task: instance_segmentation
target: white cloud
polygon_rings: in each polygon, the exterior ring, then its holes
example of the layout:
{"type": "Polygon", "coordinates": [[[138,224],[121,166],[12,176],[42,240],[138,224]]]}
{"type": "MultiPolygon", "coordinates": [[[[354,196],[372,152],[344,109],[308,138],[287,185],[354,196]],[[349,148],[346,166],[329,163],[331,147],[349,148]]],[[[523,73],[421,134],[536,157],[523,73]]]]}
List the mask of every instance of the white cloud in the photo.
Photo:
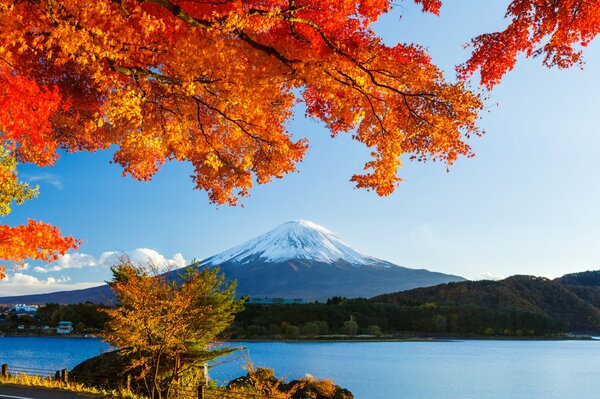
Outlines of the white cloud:
{"type": "Polygon", "coordinates": [[[133,250],[121,252],[113,251],[108,251],[104,252],[97,258],[89,254],[81,253],[66,254],[54,262],[47,266],[38,266],[33,269],[35,272],[42,273],[55,272],[67,269],[80,269],[86,267],[100,267],[107,268],[118,263],[120,257],[124,256],[130,258],[134,263],[145,264],[150,262],[160,269],[174,269],[183,267],[188,264],[181,253],[175,254],[172,258],[168,258],[153,249],[147,248],[138,248],[133,250]]]}
{"type": "Polygon", "coordinates": [[[71,254],[66,254],[62,256],[56,261],[45,267],[36,266],[33,270],[36,272],[41,273],[54,272],[72,268],[80,269],[84,267],[98,266],[98,263],[94,257],[90,255],[82,253],[75,253],[71,254]]]}
{"type": "Polygon", "coordinates": [[[139,264],[144,264],[151,263],[160,269],[166,268],[170,268],[174,269],[183,267],[187,265],[187,262],[181,253],[177,253],[170,259],[150,248],[138,248],[130,251],[120,252],[103,252],[98,259],[98,264],[102,266],[110,267],[118,262],[120,257],[124,256],[129,258],[133,262],[139,264]]]}
{"type": "Polygon", "coordinates": [[[56,291],[79,289],[87,288],[100,285],[98,282],[92,283],[82,282],[84,283],[70,283],[70,277],[64,277],[57,278],[53,277],[49,277],[45,279],[40,279],[34,276],[18,272],[13,274],[9,274],[6,278],[0,281],[0,296],[24,295],[44,293],[56,291]]]}
{"type": "Polygon", "coordinates": [[[491,273],[483,272],[485,273],[481,273],[480,276],[482,280],[489,280],[496,281],[501,280],[505,278],[505,276],[501,276],[492,274],[491,273]]]}
{"type": "Polygon", "coordinates": [[[31,175],[26,174],[22,176],[27,180],[34,183],[38,182],[50,184],[51,185],[58,189],[62,189],[63,185],[61,181],[59,176],[55,174],[46,172],[41,172],[31,175]]]}
{"type": "MultiPolygon", "coordinates": [[[[78,269],[96,267],[106,269],[118,263],[120,257],[126,256],[135,263],[144,264],[151,262],[160,270],[181,268],[188,264],[182,254],[178,253],[169,258],[152,249],[146,248],[138,248],[133,250],[121,252],[111,251],[104,252],[97,257],[83,253],[73,253],[64,255],[50,265],[30,267],[33,272],[38,273],[60,272],[69,269],[78,269]]],[[[8,274],[7,278],[0,280],[0,297],[9,296],[24,295],[81,289],[102,285],[102,282],[81,282],[73,283],[68,276],[42,278],[23,273],[24,268],[8,274]]],[[[85,273],[90,279],[93,273],[85,273]]]]}

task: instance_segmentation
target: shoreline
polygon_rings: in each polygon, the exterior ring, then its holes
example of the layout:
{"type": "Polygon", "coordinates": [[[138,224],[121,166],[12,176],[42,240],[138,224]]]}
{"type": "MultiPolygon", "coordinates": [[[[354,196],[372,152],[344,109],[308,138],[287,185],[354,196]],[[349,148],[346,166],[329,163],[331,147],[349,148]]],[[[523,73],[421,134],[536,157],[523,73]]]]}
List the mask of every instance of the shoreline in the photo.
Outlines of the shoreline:
{"type": "Polygon", "coordinates": [[[339,342],[344,343],[355,343],[400,342],[429,342],[433,343],[438,342],[483,341],[596,341],[592,336],[586,337],[496,337],[489,337],[485,336],[479,337],[451,337],[424,337],[402,338],[385,338],[363,339],[299,339],[295,340],[289,339],[231,339],[223,342],[244,342],[273,343],[277,342],[290,343],[335,343],[339,342]]]}
{"type": "MultiPolygon", "coordinates": [[[[396,337],[380,337],[376,338],[365,337],[349,338],[351,337],[329,338],[324,337],[292,339],[258,338],[234,339],[227,339],[222,342],[256,342],[273,343],[277,342],[290,343],[352,343],[403,342],[449,342],[472,341],[595,341],[594,336],[590,335],[554,336],[513,337],[499,336],[441,336],[414,335],[416,336],[396,337]]],[[[88,336],[80,334],[62,335],[6,334],[0,334],[0,338],[59,338],[92,339],[103,340],[100,336],[92,335],[88,336]]]]}
{"type": "Polygon", "coordinates": [[[48,334],[20,334],[4,333],[0,333],[0,338],[6,337],[7,338],[69,338],[92,339],[101,339],[101,337],[95,335],[77,334],[54,335],[48,334]]]}

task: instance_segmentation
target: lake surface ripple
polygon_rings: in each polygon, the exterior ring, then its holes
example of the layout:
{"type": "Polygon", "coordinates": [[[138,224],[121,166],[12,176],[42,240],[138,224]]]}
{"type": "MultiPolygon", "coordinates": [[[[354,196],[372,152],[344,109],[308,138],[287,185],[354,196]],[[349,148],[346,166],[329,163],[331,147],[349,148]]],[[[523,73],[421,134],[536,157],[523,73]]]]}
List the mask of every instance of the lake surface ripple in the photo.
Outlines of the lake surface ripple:
{"type": "MultiPolygon", "coordinates": [[[[232,345],[247,347],[245,351],[219,362],[211,371],[211,378],[224,382],[243,374],[242,368],[248,358],[257,366],[275,368],[277,376],[294,379],[309,373],[316,377],[334,379],[340,386],[350,389],[357,399],[593,399],[600,398],[600,341],[520,341],[468,340],[448,342],[310,342],[303,343],[265,342],[236,343],[232,345]]],[[[68,338],[0,337],[0,362],[23,367],[35,367],[53,369],[71,368],[83,360],[109,350],[109,346],[100,340],[68,338]]]]}

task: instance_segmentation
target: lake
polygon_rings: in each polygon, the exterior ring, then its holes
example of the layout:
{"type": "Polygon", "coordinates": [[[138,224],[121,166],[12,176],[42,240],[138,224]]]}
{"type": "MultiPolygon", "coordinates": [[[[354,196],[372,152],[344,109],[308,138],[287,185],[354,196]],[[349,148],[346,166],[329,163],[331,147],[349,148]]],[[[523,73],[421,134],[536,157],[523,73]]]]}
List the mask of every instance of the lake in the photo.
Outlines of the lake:
{"type": "MultiPolygon", "coordinates": [[[[248,356],[255,365],[275,368],[277,376],[293,379],[309,373],[318,378],[330,378],[343,387],[350,389],[357,399],[567,399],[597,399],[600,395],[600,341],[555,341],[467,340],[447,342],[353,342],[301,343],[267,342],[234,343],[248,348],[244,353],[227,359],[211,369],[211,378],[226,381],[245,373],[241,368],[248,356]]],[[[94,339],[17,337],[0,337],[0,362],[26,367],[39,367],[52,369],[71,368],[82,360],[107,350],[109,345],[94,339]]]]}

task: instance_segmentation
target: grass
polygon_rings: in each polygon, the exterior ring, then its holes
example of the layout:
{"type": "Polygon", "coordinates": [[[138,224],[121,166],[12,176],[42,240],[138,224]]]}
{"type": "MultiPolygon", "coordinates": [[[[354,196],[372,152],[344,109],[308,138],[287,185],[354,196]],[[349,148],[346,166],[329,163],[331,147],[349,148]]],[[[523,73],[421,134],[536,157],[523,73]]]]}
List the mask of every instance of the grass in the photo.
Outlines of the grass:
{"type": "Polygon", "coordinates": [[[31,387],[35,387],[81,393],[95,395],[100,397],[109,398],[134,399],[144,399],[144,397],[135,394],[125,389],[113,390],[107,390],[95,387],[88,386],[80,383],[73,382],[65,383],[60,380],[48,377],[36,376],[21,374],[17,374],[6,378],[0,377],[0,384],[10,384],[31,387]]]}

